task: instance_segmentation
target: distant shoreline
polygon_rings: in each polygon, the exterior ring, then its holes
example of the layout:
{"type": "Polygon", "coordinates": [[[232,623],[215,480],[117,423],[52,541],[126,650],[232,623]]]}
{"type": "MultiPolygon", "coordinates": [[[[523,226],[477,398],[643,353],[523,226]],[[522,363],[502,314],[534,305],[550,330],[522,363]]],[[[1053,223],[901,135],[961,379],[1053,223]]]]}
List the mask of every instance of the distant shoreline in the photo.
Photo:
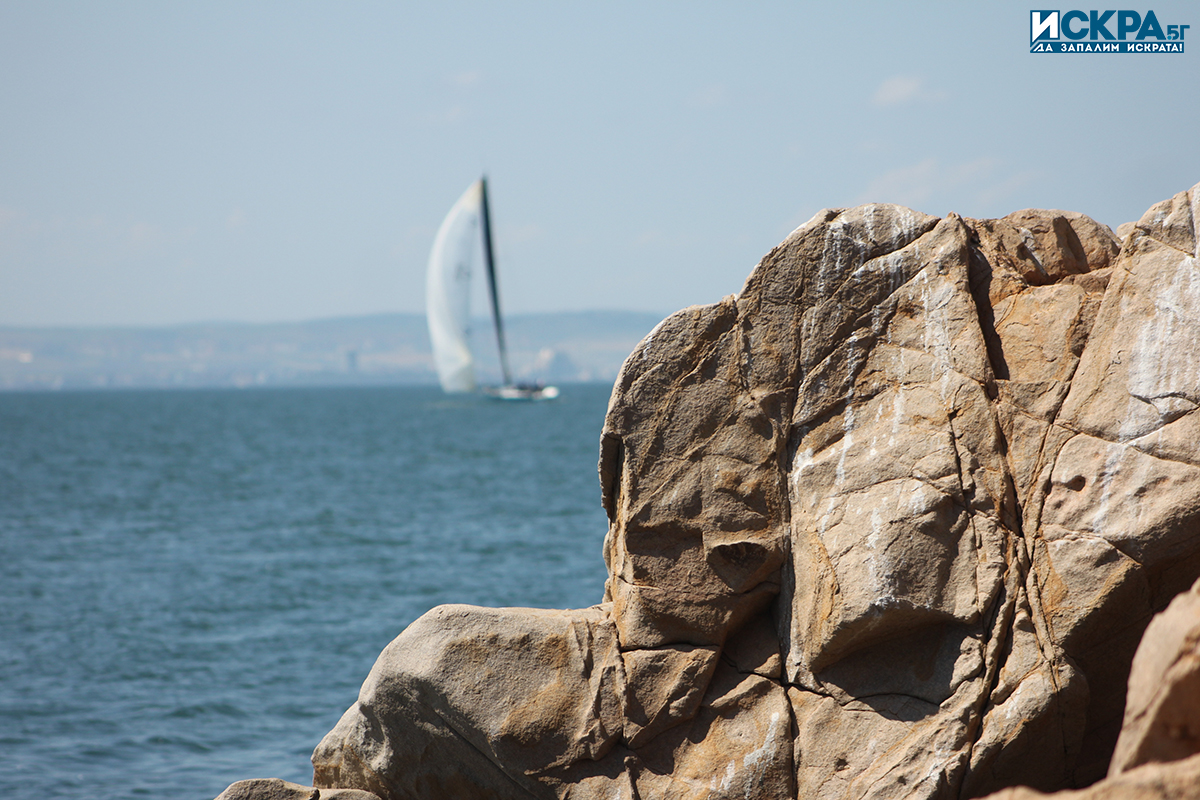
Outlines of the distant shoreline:
{"type": "MultiPolygon", "coordinates": [[[[0,327],[0,391],[50,391],[100,389],[152,389],[435,385],[424,315],[399,313],[281,323],[196,323],[150,327],[0,327]]],[[[624,311],[591,311],[512,315],[506,325],[513,367],[519,379],[529,378],[558,383],[612,382],[631,349],[666,315],[624,311]]],[[[498,384],[500,372],[488,347],[481,346],[480,381],[498,384]]],[[[491,324],[481,319],[474,329],[483,335],[491,324]]]]}

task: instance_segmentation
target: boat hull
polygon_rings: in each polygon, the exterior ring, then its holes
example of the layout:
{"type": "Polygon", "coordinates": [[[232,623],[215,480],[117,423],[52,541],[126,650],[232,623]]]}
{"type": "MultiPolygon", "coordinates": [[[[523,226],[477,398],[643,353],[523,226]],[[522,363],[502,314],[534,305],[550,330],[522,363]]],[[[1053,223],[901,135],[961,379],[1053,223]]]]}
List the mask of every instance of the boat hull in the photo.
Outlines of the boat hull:
{"type": "Polygon", "coordinates": [[[496,387],[483,387],[482,392],[490,398],[503,401],[522,402],[543,401],[555,399],[560,393],[558,388],[553,386],[507,385],[496,387]]]}

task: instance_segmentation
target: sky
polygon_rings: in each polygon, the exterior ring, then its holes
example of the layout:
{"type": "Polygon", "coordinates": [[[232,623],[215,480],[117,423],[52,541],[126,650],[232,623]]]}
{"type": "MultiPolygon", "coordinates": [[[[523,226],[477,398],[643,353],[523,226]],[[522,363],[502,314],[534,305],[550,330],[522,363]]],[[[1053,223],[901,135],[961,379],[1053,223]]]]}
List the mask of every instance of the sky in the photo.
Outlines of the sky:
{"type": "Polygon", "coordinates": [[[423,310],[425,262],[440,220],[472,180],[488,175],[505,313],[622,309],[665,313],[737,292],[757,260],[818,210],[870,202],[900,203],[930,214],[996,217],[1027,207],[1078,210],[1114,228],[1200,180],[1200,7],[1193,2],[1154,2],[1160,24],[1189,24],[1183,55],[1030,54],[1030,4],[1018,2],[491,2],[81,2],[0,0],[0,326],[144,326],[223,321],[270,322],[423,310]]]}

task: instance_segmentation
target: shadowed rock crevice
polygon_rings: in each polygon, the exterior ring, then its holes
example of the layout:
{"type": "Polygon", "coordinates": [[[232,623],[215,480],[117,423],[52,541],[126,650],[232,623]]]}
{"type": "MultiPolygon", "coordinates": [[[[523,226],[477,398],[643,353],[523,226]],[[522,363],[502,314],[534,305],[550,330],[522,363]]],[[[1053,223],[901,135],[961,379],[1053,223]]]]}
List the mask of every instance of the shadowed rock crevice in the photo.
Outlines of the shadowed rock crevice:
{"type": "Polygon", "coordinates": [[[600,605],[575,611],[443,607],[423,616],[385,650],[354,705],[313,754],[317,784],[370,788],[386,800],[430,797],[964,799],[1020,783],[1048,790],[1084,785],[1103,776],[1116,741],[1130,661],[1145,623],[1200,572],[1200,366],[1200,289],[1193,189],[1149,210],[1121,247],[1107,228],[1071,212],[1024,210],[996,220],[940,218],[885,204],[821,211],[762,259],[737,297],[683,310],[663,321],[631,354],[615,384],[600,442],[601,499],[609,520],[603,556],[610,575],[600,605]]]}

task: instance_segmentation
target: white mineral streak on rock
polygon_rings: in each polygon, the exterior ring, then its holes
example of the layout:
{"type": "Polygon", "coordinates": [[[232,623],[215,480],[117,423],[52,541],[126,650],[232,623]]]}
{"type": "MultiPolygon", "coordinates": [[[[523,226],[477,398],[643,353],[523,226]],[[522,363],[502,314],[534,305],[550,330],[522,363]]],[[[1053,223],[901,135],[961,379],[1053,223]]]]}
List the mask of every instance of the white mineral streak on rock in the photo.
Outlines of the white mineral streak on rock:
{"type": "Polygon", "coordinates": [[[1190,208],[1192,221],[1192,230],[1195,241],[1195,249],[1192,255],[1196,259],[1200,259],[1200,191],[1198,187],[1194,187],[1190,193],[1192,200],[1190,208]]]}
{"type": "Polygon", "coordinates": [[[1044,275],[1046,271],[1038,255],[1041,249],[1036,240],[1032,232],[1028,228],[1020,227],[1018,232],[1023,242],[1026,246],[1030,259],[1035,263],[1038,268],[1044,275]]]}
{"type": "Polygon", "coordinates": [[[1110,513],[1113,497],[1113,486],[1124,451],[1127,446],[1121,443],[1108,443],[1105,449],[1105,459],[1097,477],[1100,483],[1098,507],[1095,516],[1094,533],[1101,538],[1107,538],[1110,513]]]}
{"type": "MultiPolygon", "coordinates": [[[[882,293],[884,297],[889,297],[904,286],[908,279],[907,270],[915,262],[920,264],[925,256],[919,239],[903,248],[892,251],[866,262],[855,272],[860,276],[870,276],[876,282],[886,288],[886,292],[882,293]]],[[[888,305],[882,302],[874,305],[871,310],[871,330],[877,332],[886,318],[888,305]]],[[[901,238],[899,229],[893,231],[893,239],[898,242],[901,238]]],[[[887,341],[891,342],[891,332],[890,327],[887,331],[887,341]]]]}
{"type": "Polygon", "coordinates": [[[845,220],[845,215],[841,215],[828,224],[816,279],[816,294],[818,298],[826,298],[832,293],[830,284],[834,283],[833,289],[846,273],[845,267],[848,259],[854,256],[857,243],[850,232],[852,230],[845,220]]]}
{"type": "MultiPolygon", "coordinates": [[[[1181,353],[1200,354],[1200,274],[1195,256],[1184,259],[1173,271],[1170,282],[1155,283],[1149,287],[1155,313],[1144,320],[1138,334],[1127,379],[1129,395],[1154,406],[1165,423],[1197,407],[1200,391],[1200,358],[1178,358],[1181,353]]],[[[1122,426],[1122,440],[1127,441],[1138,433],[1127,430],[1122,426]]]]}
{"type": "Polygon", "coordinates": [[[728,791],[737,775],[736,761],[729,761],[726,766],[724,773],[713,777],[710,786],[713,790],[724,792],[728,791]]]}
{"type": "Polygon", "coordinates": [[[879,435],[878,432],[882,426],[883,415],[885,412],[885,408],[882,404],[877,406],[874,419],[870,427],[871,434],[870,437],[869,458],[874,459],[879,455],[878,444],[879,435]]]}
{"type": "Polygon", "coordinates": [[[854,442],[855,416],[855,408],[851,405],[847,405],[843,414],[842,422],[843,430],[839,459],[836,468],[836,489],[840,491],[845,484],[846,476],[846,466],[847,456],[854,442]]]}
{"type": "MultiPolygon", "coordinates": [[[[1130,296],[1121,297],[1121,321],[1137,320],[1137,329],[1131,349],[1124,353],[1128,398],[1125,414],[1120,417],[1116,432],[1117,442],[1109,444],[1103,464],[1097,477],[1100,483],[1100,496],[1095,518],[1095,533],[1105,539],[1119,538],[1125,530],[1110,530],[1110,517],[1114,501],[1114,486],[1129,443],[1147,434],[1143,405],[1151,405],[1164,425],[1195,409],[1200,398],[1200,358],[1179,358],[1180,353],[1200,353],[1200,276],[1195,257],[1186,257],[1173,269],[1169,281],[1148,281],[1141,284],[1155,313],[1139,317],[1130,296]]],[[[1141,516],[1142,504],[1133,504],[1133,508],[1117,507],[1116,525],[1129,528],[1129,514],[1141,516]]],[[[1160,225],[1167,212],[1163,209],[1154,215],[1160,225]]]]}
{"type": "Polygon", "coordinates": [[[814,450],[810,447],[802,450],[797,450],[793,460],[790,481],[791,494],[795,496],[800,492],[805,471],[812,468],[814,461],[814,450]]]}
{"type": "Polygon", "coordinates": [[[668,321],[671,317],[667,317],[660,321],[646,336],[641,345],[642,362],[651,360],[652,351],[651,350],[654,340],[657,335],[668,321]]]}
{"type": "MultiPolygon", "coordinates": [[[[893,393],[892,423],[889,440],[889,447],[895,447],[896,439],[900,432],[901,421],[906,413],[905,408],[905,391],[896,389],[893,393]]],[[[904,362],[906,354],[902,349],[900,353],[901,363],[901,372],[905,369],[904,362]]]]}
{"type": "Polygon", "coordinates": [[[920,296],[924,313],[925,326],[922,345],[926,353],[933,357],[940,369],[939,388],[941,397],[944,401],[949,397],[952,380],[952,342],[947,311],[956,290],[954,284],[945,280],[938,280],[931,286],[928,271],[923,271],[920,276],[920,296]]]}
{"type": "Polygon", "coordinates": [[[867,544],[871,554],[867,564],[869,581],[873,588],[872,593],[875,598],[875,602],[881,605],[886,605],[894,600],[890,583],[886,578],[890,576],[890,567],[887,563],[886,548],[880,546],[883,540],[882,535],[885,523],[881,516],[879,508],[873,508],[870,515],[871,531],[867,538],[867,544]]]}
{"type": "Polygon", "coordinates": [[[1028,678],[1019,683],[1015,690],[1011,692],[1003,706],[1003,715],[1011,721],[1015,716],[1018,720],[1023,716],[1028,705],[1027,695],[1042,687],[1034,685],[1034,681],[1028,678]]]}
{"type": "Polygon", "coordinates": [[[775,753],[776,742],[772,739],[778,728],[781,716],[780,712],[772,712],[769,725],[763,739],[762,745],[749,753],[743,759],[743,767],[753,771],[753,779],[745,781],[746,789],[743,800],[752,800],[752,794],[759,786],[769,764],[770,758],[775,753]]]}
{"type": "Polygon", "coordinates": [[[919,784],[928,787],[929,794],[935,794],[939,784],[959,754],[946,746],[945,741],[937,738],[931,751],[931,757],[927,768],[919,780],[919,784]]]}

